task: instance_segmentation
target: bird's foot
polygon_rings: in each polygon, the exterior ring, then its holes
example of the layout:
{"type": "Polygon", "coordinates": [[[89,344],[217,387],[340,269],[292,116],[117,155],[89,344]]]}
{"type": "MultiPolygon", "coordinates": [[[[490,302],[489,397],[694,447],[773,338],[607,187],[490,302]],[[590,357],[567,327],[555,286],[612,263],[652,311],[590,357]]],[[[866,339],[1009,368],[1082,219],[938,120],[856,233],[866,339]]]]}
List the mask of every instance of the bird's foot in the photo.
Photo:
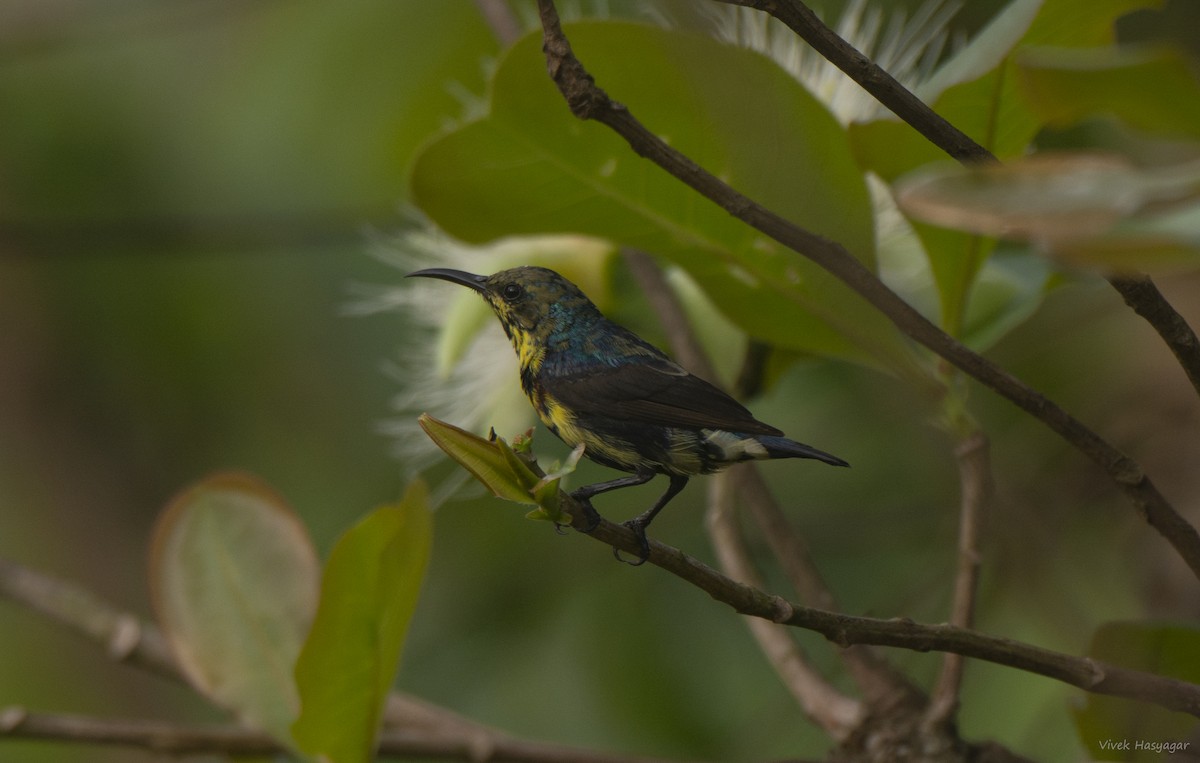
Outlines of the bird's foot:
{"type": "Polygon", "coordinates": [[[637,539],[639,545],[638,556],[632,560],[622,557],[618,548],[614,546],[613,551],[614,557],[619,561],[634,566],[639,566],[643,564],[648,560],[650,553],[650,546],[645,531],[645,523],[633,518],[621,524],[623,526],[633,531],[637,539]]]}
{"type": "MultiPolygon", "coordinates": [[[[577,495],[581,490],[570,494],[583,511],[583,519],[586,524],[577,530],[585,534],[589,534],[599,526],[602,518],[592,505],[589,497],[577,495]]],[[[556,529],[563,535],[563,528],[567,526],[574,526],[574,517],[572,517],[572,522],[568,524],[562,524],[556,523],[556,529]]]]}

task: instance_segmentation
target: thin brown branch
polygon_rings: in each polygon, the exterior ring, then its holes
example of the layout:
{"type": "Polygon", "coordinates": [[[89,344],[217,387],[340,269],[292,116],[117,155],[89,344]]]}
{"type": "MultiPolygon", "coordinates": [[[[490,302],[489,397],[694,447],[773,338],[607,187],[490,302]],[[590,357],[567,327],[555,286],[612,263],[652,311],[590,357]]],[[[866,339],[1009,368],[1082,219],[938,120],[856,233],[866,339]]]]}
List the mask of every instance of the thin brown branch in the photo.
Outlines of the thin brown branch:
{"type": "MultiPolygon", "coordinates": [[[[973,623],[980,568],[979,540],[984,513],[992,493],[991,465],[988,440],[982,432],[976,431],[966,436],[955,449],[959,467],[961,496],[959,517],[958,556],[949,623],[962,628],[971,628],[973,623]]],[[[963,656],[950,653],[944,657],[941,671],[930,696],[930,704],[926,716],[928,724],[944,726],[951,724],[957,711],[964,666],[963,656]]]]}
{"type": "MultiPolygon", "coordinates": [[[[796,533],[755,465],[747,463],[732,467],[729,472],[735,491],[758,526],[792,586],[796,589],[802,604],[828,611],[841,611],[832,593],[822,577],[803,538],[796,533]]],[[[873,710],[878,712],[897,706],[924,702],[920,689],[876,651],[865,646],[851,646],[842,650],[841,657],[854,681],[873,710]]]]}
{"type": "Polygon", "coordinates": [[[728,4],[752,8],[769,13],[781,21],[820,54],[861,86],[878,101],[952,157],[963,163],[994,161],[995,156],[938,114],[884,70],[838,35],[800,0],[716,0],[728,4]]]}
{"type": "MultiPolygon", "coordinates": [[[[648,561],[688,582],[739,613],[814,631],[840,646],[867,645],[889,646],[913,650],[949,652],[979,659],[1051,678],[1093,693],[1139,699],[1200,717],[1200,686],[1183,681],[1058,652],[1014,640],[986,635],[977,631],[947,624],[931,625],[916,623],[906,618],[880,619],[840,614],[801,605],[733,579],[673,547],[650,538],[648,561]]],[[[563,509],[572,519],[571,526],[598,541],[632,555],[639,552],[640,544],[632,529],[601,518],[593,529],[586,513],[567,493],[560,494],[563,509]]]]}
{"type": "MultiPolygon", "coordinates": [[[[806,544],[789,521],[768,487],[756,465],[748,463],[734,467],[731,473],[736,493],[742,500],[803,604],[831,611],[839,610],[831,590],[822,577],[806,544]]],[[[681,305],[653,260],[646,253],[627,249],[625,255],[626,263],[648,299],[663,327],[674,355],[690,371],[717,383],[717,374],[687,321],[681,305]]],[[[867,647],[852,647],[841,651],[841,656],[871,707],[877,710],[916,700],[921,691],[881,656],[867,647]]],[[[779,650],[773,636],[767,636],[767,641],[759,637],[760,644],[779,650]]],[[[795,693],[802,692],[804,683],[789,684],[795,693]]],[[[714,545],[731,542],[726,538],[713,537],[714,545]]],[[[797,659],[796,652],[781,658],[790,661],[797,659]]],[[[748,578],[733,573],[734,578],[748,582],[748,578]]],[[[779,672],[786,684],[789,676],[779,672]]]]}
{"type": "MultiPolygon", "coordinates": [[[[864,720],[866,711],[862,704],[844,695],[828,682],[811,664],[789,630],[779,625],[760,618],[750,617],[747,622],[756,641],[805,714],[837,741],[844,741],[864,720]]],[[[709,481],[708,490],[709,501],[706,524],[722,569],[737,581],[762,589],[763,582],[746,549],[734,508],[734,482],[728,473],[714,475],[709,481]]]]}
{"type": "MultiPolygon", "coordinates": [[[[947,154],[964,164],[996,160],[994,155],[955,127],[832,30],[800,0],[716,0],[723,3],[753,8],[769,13],[786,25],[815,50],[858,83],[864,90],[947,154]]],[[[1200,344],[1193,330],[1171,305],[1149,277],[1139,274],[1111,276],[1108,280],[1129,306],[1155,329],[1176,358],[1196,390],[1200,394],[1200,344]]]]}
{"type": "MultiPolygon", "coordinates": [[[[31,713],[19,707],[0,709],[0,738],[45,740],[138,748],[173,756],[207,753],[217,753],[236,756],[286,754],[288,749],[263,732],[241,726],[185,724],[141,719],[115,719],[76,715],[31,713]]],[[[498,737],[484,747],[461,735],[408,730],[386,730],[379,737],[378,755],[385,757],[472,761],[476,763],[667,763],[661,759],[601,753],[558,745],[498,737]]]]}
{"type": "Polygon", "coordinates": [[[111,659],[145,668],[163,676],[179,679],[180,675],[174,657],[158,629],[145,623],[137,616],[117,609],[81,587],[51,577],[5,559],[0,559],[0,599],[10,599],[61,624],[65,624],[103,646],[111,659]]]}
{"type": "MultiPolygon", "coordinates": [[[[7,599],[51,619],[104,646],[112,659],[150,670],[166,678],[187,683],[160,631],[153,625],[120,610],[77,585],[54,578],[5,559],[0,559],[0,600],[7,599]]],[[[406,750],[460,750],[440,757],[468,760],[554,761],[650,763],[649,759],[614,756],[517,739],[447,709],[406,694],[393,691],[387,698],[381,749],[396,755],[409,754],[406,750]],[[421,747],[422,740],[430,741],[434,748],[421,747]]],[[[237,754],[278,751],[279,747],[259,732],[228,727],[197,727],[145,721],[114,721],[112,726],[100,719],[71,716],[31,716],[15,707],[0,713],[0,735],[41,737],[110,744],[124,744],[173,753],[220,751],[237,754]],[[49,726],[36,720],[50,718],[49,726]]]]}
{"type": "Polygon", "coordinates": [[[1126,304],[1152,326],[1175,356],[1195,390],[1200,394],[1200,340],[1184,318],[1175,310],[1148,277],[1139,275],[1110,276],[1109,283],[1120,293],[1126,304]]]}
{"type": "Polygon", "coordinates": [[[907,335],[1006,398],[1048,426],[1100,466],[1117,485],[1143,518],[1174,547],[1196,575],[1200,577],[1200,535],[1159,492],[1138,464],[1050,400],[937,327],[881,281],[838,243],[800,227],[772,212],[732,188],[657,137],[601,89],[575,57],[562,30],[552,0],[539,0],[548,70],[576,117],[600,121],[626,139],[635,153],[649,159],[745,223],[821,266],[869,301],[907,335]]]}

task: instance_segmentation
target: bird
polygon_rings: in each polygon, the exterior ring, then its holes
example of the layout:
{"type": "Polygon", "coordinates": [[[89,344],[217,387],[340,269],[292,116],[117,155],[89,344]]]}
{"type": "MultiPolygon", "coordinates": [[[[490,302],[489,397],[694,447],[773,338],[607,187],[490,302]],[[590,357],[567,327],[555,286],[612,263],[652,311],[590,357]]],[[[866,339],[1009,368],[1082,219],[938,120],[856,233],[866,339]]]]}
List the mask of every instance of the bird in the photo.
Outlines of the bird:
{"type": "Polygon", "coordinates": [[[551,269],[525,265],[482,276],[450,268],[425,268],[406,276],[440,279],[477,291],[494,312],[518,355],[521,387],[543,424],[572,449],[584,445],[583,455],[590,460],[629,475],[575,489],[569,494],[583,506],[590,523],[584,531],[594,530],[601,518],[590,502],[593,497],[617,489],[647,483],[660,474],[669,478],[666,490],[647,510],[622,524],[634,532],[639,550],[638,558],[629,562],[614,548],[617,559],[637,566],[647,561],[650,551],[646,530],[658,513],[684,488],[692,476],[710,474],[742,461],[792,458],[813,459],[835,466],[850,466],[845,460],[784,436],[784,432],[755,418],[741,403],[711,383],[688,372],[653,345],[605,317],[578,286],[551,269]]]}

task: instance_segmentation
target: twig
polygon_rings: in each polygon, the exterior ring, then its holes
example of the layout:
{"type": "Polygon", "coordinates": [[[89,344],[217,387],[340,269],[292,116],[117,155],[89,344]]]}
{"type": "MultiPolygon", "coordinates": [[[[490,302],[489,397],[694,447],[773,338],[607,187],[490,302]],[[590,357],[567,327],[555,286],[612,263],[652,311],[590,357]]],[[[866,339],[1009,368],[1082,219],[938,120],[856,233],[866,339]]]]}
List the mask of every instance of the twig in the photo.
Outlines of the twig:
{"type": "MultiPolygon", "coordinates": [[[[736,494],[741,498],[782,567],[787,578],[799,595],[801,604],[828,611],[839,611],[835,598],[820,574],[804,541],[794,530],[759,471],[753,464],[741,464],[731,468],[729,473],[736,494]]],[[[841,657],[858,687],[873,710],[878,711],[897,706],[924,702],[922,692],[904,675],[893,667],[884,657],[868,647],[852,646],[842,650],[841,657]]]]}
{"type": "MultiPolygon", "coordinates": [[[[806,544],[789,521],[769,489],[756,465],[748,463],[734,467],[730,473],[735,493],[741,498],[803,604],[831,611],[839,610],[831,590],[822,577],[806,544]]],[[[717,383],[717,374],[686,319],[682,307],[652,259],[643,252],[626,248],[624,259],[662,324],[674,355],[688,370],[717,383]]],[[[875,711],[920,698],[921,691],[878,654],[866,647],[852,647],[841,651],[841,657],[870,705],[875,711]]],[[[755,634],[764,649],[775,649],[782,660],[795,662],[804,658],[797,652],[785,652],[778,643],[760,638],[757,629],[755,634]]],[[[806,684],[802,681],[788,685],[797,696],[804,692],[806,684]]],[[[729,536],[712,538],[715,546],[730,542],[729,536]]],[[[748,578],[733,573],[734,578],[750,583],[748,578]]],[[[790,679],[782,670],[779,674],[786,684],[790,679]]],[[[710,536],[715,527],[710,524],[710,536]]]]}
{"type": "Polygon", "coordinates": [[[164,676],[181,679],[173,654],[158,629],[145,623],[135,615],[118,610],[89,592],[75,585],[61,581],[5,559],[0,559],[0,599],[11,599],[59,623],[66,624],[103,646],[111,659],[145,668],[164,676]]]}
{"type": "MultiPolygon", "coordinates": [[[[4,737],[134,747],[174,756],[204,753],[220,753],[239,756],[282,754],[290,751],[264,732],[240,726],[184,724],[142,719],[118,719],[62,714],[35,714],[18,707],[0,709],[0,738],[4,737]]],[[[557,745],[498,737],[488,749],[481,749],[462,735],[433,734],[408,730],[386,730],[380,736],[378,754],[385,757],[455,760],[465,760],[474,763],[668,763],[662,759],[600,753],[557,745]]]]}
{"type": "Polygon", "coordinates": [[[934,111],[880,67],[825,25],[815,13],[799,0],[716,0],[728,4],[752,8],[767,12],[779,19],[814,49],[846,74],[886,107],[955,159],[964,163],[994,161],[996,157],[934,111]]]}
{"type": "MultiPolygon", "coordinates": [[[[918,624],[906,618],[880,619],[840,614],[803,606],[731,578],[677,549],[650,538],[649,562],[683,579],[739,613],[814,631],[843,647],[862,644],[896,647],[918,651],[943,651],[976,658],[1051,678],[1093,693],[1139,699],[1200,717],[1200,686],[1183,681],[1071,655],[953,625],[918,624]]],[[[572,517],[572,526],[598,541],[631,554],[639,553],[640,542],[631,529],[602,518],[592,529],[585,511],[567,493],[559,495],[563,510],[572,517]]]]}
{"type": "MultiPolygon", "coordinates": [[[[844,741],[864,720],[866,711],[862,704],[842,694],[815,669],[788,629],[760,618],[750,617],[746,620],[759,646],[807,716],[812,719],[836,741],[844,741]]],[[[706,524],[722,569],[733,578],[756,588],[763,588],[763,583],[746,550],[734,509],[734,492],[732,478],[727,472],[711,477],[708,487],[709,506],[706,516],[706,524]]]]}
{"type": "MultiPolygon", "coordinates": [[[[995,161],[995,155],[955,127],[832,30],[800,0],[716,0],[723,3],[753,8],[769,13],[786,25],[824,57],[858,83],[864,90],[947,154],[964,164],[983,161],[995,161]]],[[[1200,394],[1200,343],[1188,324],[1169,303],[1149,277],[1139,274],[1110,276],[1109,282],[1135,312],[1149,322],[1174,354],[1194,387],[1200,394]]]]}
{"type": "MultiPolygon", "coordinates": [[[[113,659],[150,670],[166,678],[186,683],[160,631],[152,624],[120,610],[73,583],[62,581],[5,559],[0,559],[0,599],[9,599],[108,647],[107,651],[113,659]]],[[[423,739],[449,750],[450,741],[468,753],[443,755],[467,760],[578,761],[584,763],[603,761],[648,763],[647,759],[599,755],[589,751],[520,740],[432,703],[398,692],[388,695],[384,718],[384,748],[399,754],[423,739]],[[508,757],[488,757],[500,751],[506,754],[522,749],[524,757],[515,753],[508,757]]],[[[236,731],[231,727],[196,727],[133,721],[131,726],[117,720],[112,727],[97,719],[68,716],[56,717],[66,725],[28,723],[28,715],[18,709],[9,709],[0,719],[0,737],[7,733],[19,736],[47,736],[53,727],[81,735],[76,741],[89,741],[86,735],[90,729],[108,737],[91,740],[99,743],[132,744],[170,752],[224,751],[234,753],[254,753],[266,737],[253,730],[236,731]],[[164,739],[159,732],[182,728],[184,733],[164,739]],[[139,741],[125,742],[122,735],[131,735],[139,741]],[[212,746],[187,748],[192,743],[212,746]],[[222,740],[229,742],[230,748],[221,747],[222,740]],[[20,727],[6,730],[5,725],[20,727]]],[[[267,752],[280,749],[275,745],[267,752]]]]}
{"type": "Polygon", "coordinates": [[[574,56],[562,30],[552,0],[539,0],[548,70],[576,117],[600,121],[626,139],[636,154],[646,157],[739,219],[821,266],[863,296],[907,335],[1033,415],[1099,465],[1108,474],[1144,518],[1174,547],[1196,575],[1200,577],[1200,534],[1162,496],[1138,464],[1044,396],[937,327],[883,283],[872,272],[837,243],[791,223],[738,192],[657,137],[601,89],[574,56]]]}
{"type": "MultiPolygon", "coordinates": [[[[984,510],[990,499],[992,491],[989,445],[986,436],[977,431],[963,439],[955,450],[959,466],[961,491],[958,544],[958,560],[949,623],[955,626],[969,629],[973,624],[980,565],[979,537],[984,510]]],[[[951,723],[957,711],[964,665],[962,656],[950,653],[944,657],[941,671],[930,696],[930,704],[926,714],[926,722],[934,726],[944,726],[951,723]]]]}
{"type": "Polygon", "coordinates": [[[1195,333],[1184,318],[1175,310],[1148,277],[1140,275],[1110,276],[1109,283],[1120,293],[1126,304],[1147,321],[1157,332],[1175,356],[1195,390],[1200,394],[1200,344],[1195,333]]]}

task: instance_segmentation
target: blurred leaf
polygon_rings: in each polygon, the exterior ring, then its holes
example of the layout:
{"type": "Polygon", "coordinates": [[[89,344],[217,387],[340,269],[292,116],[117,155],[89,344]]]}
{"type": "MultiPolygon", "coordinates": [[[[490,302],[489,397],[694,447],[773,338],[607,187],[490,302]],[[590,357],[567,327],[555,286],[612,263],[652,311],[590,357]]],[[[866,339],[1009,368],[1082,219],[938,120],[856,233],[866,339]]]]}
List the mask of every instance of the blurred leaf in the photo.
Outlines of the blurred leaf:
{"type": "Polygon", "coordinates": [[[1070,258],[1073,262],[1140,270],[1196,260],[1200,229],[1196,224],[1194,200],[1200,199],[1200,162],[1168,167],[1139,167],[1116,155],[1084,153],[1049,153],[1029,156],[1000,165],[969,167],[946,165],[924,169],[896,182],[897,201],[906,213],[938,225],[979,233],[1036,242],[1053,254],[1070,258]],[[1164,215],[1160,209],[1186,204],[1182,209],[1164,215]]]}
{"type": "Polygon", "coordinates": [[[313,615],[317,599],[319,564],[308,534],[282,498],[257,477],[240,473],[221,473],[205,479],[176,497],[158,520],[151,541],[150,580],[155,614],[186,677],[200,692],[237,714],[242,721],[263,729],[285,743],[290,739],[288,728],[300,709],[292,668],[313,615]]]}
{"type": "MultiPolygon", "coordinates": [[[[1111,44],[1115,19],[1137,8],[1157,7],[1161,0],[1014,0],[973,42],[945,63],[919,92],[936,112],[1003,160],[1022,154],[1041,125],[1041,119],[1019,95],[1013,51],[1031,45],[1075,47],[1111,44]]],[[[953,333],[959,333],[974,279],[994,247],[991,241],[972,235],[941,230],[918,224],[914,226],[924,243],[940,294],[943,326],[953,333]]],[[[892,117],[850,126],[850,138],[860,164],[889,181],[923,166],[945,160],[945,155],[910,126],[892,117]]]]}
{"type": "Polygon", "coordinates": [[[1130,126],[1153,132],[1200,137],[1200,83],[1185,56],[1177,51],[1162,49],[1105,48],[1091,49],[1033,48],[1021,51],[1017,59],[1017,71],[1022,94],[1042,122],[1063,128],[1095,114],[1114,114],[1130,126]]]}
{"type": "Polygon", "coordinates": [[[1194,203],[1165,213],[1137,217],[1121,222],[1100,236],[1054,242],[1052,254],[1058,258],[1074,263],[1114,270],[1134,270],[1142,272],[1174,271],[1183,268],[1194,268],[1200,264],[1200,203],[1194,203]]]}
{"type": "Polygon", "coordinates": [[[1154,204],[1182,201],[1200,194],[1200,162],[1191,166],[1162,168],[1138,168],[1120,156],[1108,154],[1058,152],[1038,154],[996,165],[968,167],[944,164],[920,170],[896,182],[897,201],[906,213],[937,225],[990,235],[1029,240],[1073,238],[1100,232],[1154,204]]]}
{"type": "MultiPolygon", "coordinates": [[[[1155,745],[1186,744],[1198,728],[1197,718],[1186,714],[1174,712],[1143,702],[1088,693],[1084,706],[1073,713],[1077,732],[1082,742],[1096,760],[1143,762],[1148,763],[1162,761],[1172,753],[1188,748],[1181,746],[1169,751],[1155,745]],[[1123,741],[1128,741],[1129,750],[1123,749],[1123,741]]],[[[1096,630],[1088,652],[1089,656],[1103,661],[1200,684],[1200,662],[1195,658],[1200,652],[1200,630],[1191,627],[1137,622],[1111,622],[1102,625],[1096,630]]]]}
{"type": "Polygon", "coordinates": [[[501,438],[485,439],[423,413],[418,420],[421,427],[435,444],[466,469],[496,496],[505,500],[531,505],[538,505],[530,492],[540,479],[513,452],[501,438]]]}
{"type": "MultiPolygon", "coordinates": [[[[623,140],[602,125],[577,121],[546,74],[540,36],[532,34],[511,49],[494,74],[490,114],[429,144],[416,161],[413,177],[414,199],[439,226],[468,242],[484,242],[505,236],[559,231],[586,233],[667,257],[685,269],[727,316],[750,334],[791,349],[909,371],[913,364],[910,347],[893,326],[856,294],[804,258],[753,231],[658,168],[636,157],[623,140]]],[[[593,22],[569,26],[573,48],[604,88],[674,146],[772,211],[837,241],[870,266],[874,265],[873,216],[863,177],[851,157],[844,130],[815,98],[767,58],[705,38],[625,23],[593,22]],[[759,95],[744,98],[748,82],[759,95]]]]}
{"type": "Polygon", "coordinates": [[[985,351],[1034,314],[1042,303],[1045,296],[1061,279],[1055,278],[1045,259],[1033,256],[998,256],[990,259],[981,270],[973,285],[962,330],[962,340],[977,352],[985,351]]]}
{"type": "Polygon", "coordinates": [[[348,530],[336,544],[325,567],[320,603],[311,632],[294,668],[303,710],[292,728],[292,735],[300,749],[336,763],[361,763],[372,759],[384,703],[394,679],[399,658],[424,575],[431,544],[431,519],[424,482],[413,481],[400,503],[379,508],[348,530]]]}

